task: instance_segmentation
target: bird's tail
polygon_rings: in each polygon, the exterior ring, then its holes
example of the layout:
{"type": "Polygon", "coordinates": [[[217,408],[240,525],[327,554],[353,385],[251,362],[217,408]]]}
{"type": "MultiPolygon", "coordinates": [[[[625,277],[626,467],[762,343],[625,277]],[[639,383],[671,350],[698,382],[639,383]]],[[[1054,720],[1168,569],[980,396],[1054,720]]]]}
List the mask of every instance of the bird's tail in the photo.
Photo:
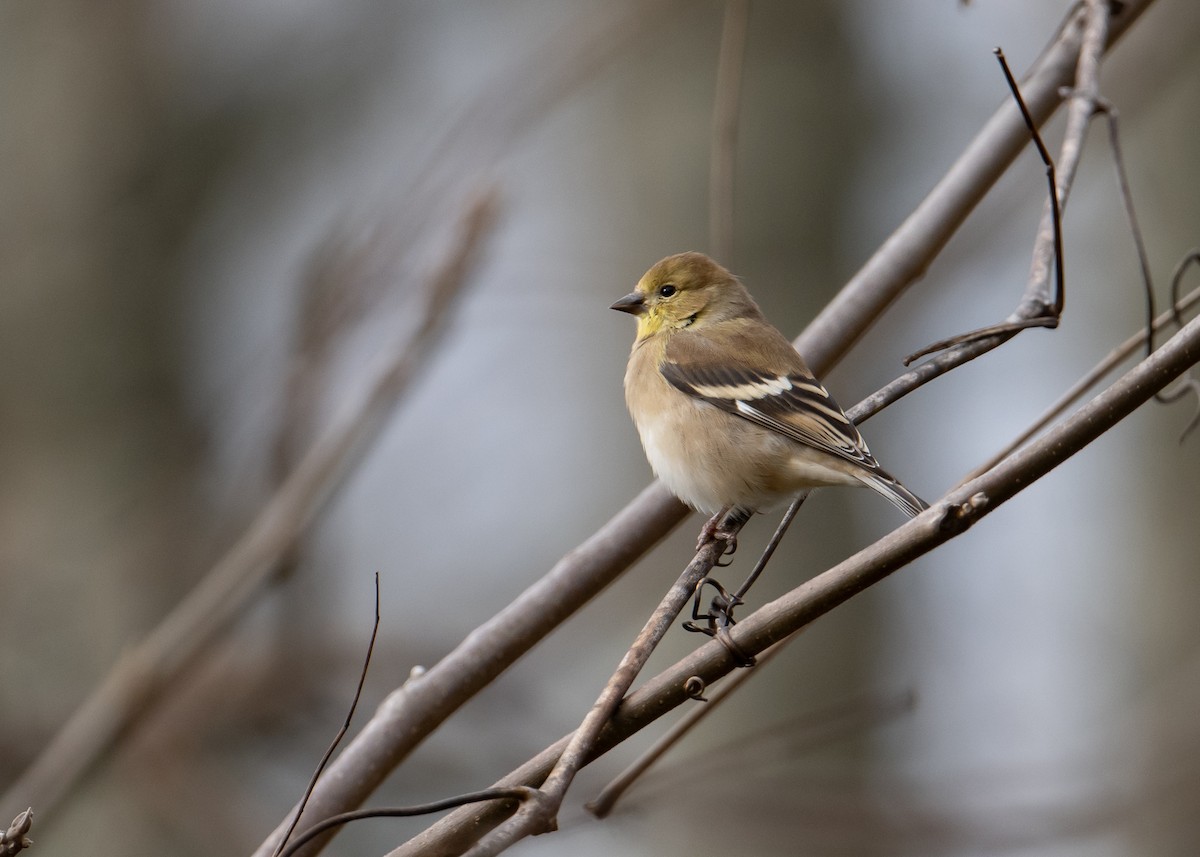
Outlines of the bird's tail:
{"type": "Polygon", "coordinates": [[[880,469],[869,471],[864,471],[858,476],[866,485],[879,493],[894,505],[910,517],[914,517],[927,508],[928,504],[910,491],[896,479],[880,469]]]}

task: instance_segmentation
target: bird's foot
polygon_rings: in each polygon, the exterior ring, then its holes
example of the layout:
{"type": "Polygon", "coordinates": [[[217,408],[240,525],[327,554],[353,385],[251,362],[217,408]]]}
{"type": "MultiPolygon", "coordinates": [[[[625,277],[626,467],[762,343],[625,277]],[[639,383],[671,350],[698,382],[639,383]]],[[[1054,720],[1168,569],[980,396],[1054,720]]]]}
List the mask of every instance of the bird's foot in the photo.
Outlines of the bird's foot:
{"type": "Polygon", "coordinates": [[[717,541],[724,543],[724,548],[718,556],[733,555],[737,548],[737,536],[735,532],[721,528],[721,524],[725,521],[729,509],[722,509],[705,523],[698,538],[696,547],[697,553],[712,542],[717,541]]]}

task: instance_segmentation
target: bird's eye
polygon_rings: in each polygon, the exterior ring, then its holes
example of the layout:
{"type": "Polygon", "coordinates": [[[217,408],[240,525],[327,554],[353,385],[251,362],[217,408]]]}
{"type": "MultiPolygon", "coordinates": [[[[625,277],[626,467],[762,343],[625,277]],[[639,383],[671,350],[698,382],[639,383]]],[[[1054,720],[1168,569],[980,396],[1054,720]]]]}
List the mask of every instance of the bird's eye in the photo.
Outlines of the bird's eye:
{"type": "Polygon", "coordinates": [[[659,295],[664,298],[669,298],[676,294],[678,290],[676,286],[672,284],[663,284],[658,290],[659,295]]]}

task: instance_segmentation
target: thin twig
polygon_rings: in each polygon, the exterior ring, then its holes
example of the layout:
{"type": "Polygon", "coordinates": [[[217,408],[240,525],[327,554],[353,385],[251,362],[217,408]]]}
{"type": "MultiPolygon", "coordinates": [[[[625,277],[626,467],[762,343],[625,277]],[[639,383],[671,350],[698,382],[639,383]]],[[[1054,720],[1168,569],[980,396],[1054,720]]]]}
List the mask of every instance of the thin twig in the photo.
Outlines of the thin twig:
{"type": "MultiPolygon", "coordinates": [[[[1190,391],[1196,396],[1197,408],[1191,420],[1178,438],[1181,445],[1193,430],[1200,425],[1200,382],[1194,376],[1193,370],[1181,382],[1177,389],[1168,393],[1159,393],[1158,400],[1168,403],[1176,402],[1190,391]]],[[[1200,266],[1200,249],[1193,249],[1186,254],[1177,265],[1172,275],[1170,295],[1172,319],[1181,330],[1183,325],[1181,302],[1179,298],[1179,291],[1183,277],[1190,266],[1200,266]]]]}
{"type": "Polygon", "coordinates": [[[742,599],[757,580],[774,554],[802,505],[809,495],[811,491],[805,490],[795,497],[785,512],[771,538],[761,554],[753,570],[736,592],[734,596],[738,601],[742,599]]]}
{"type": "MultiPolygon", "coordinates": [[[[589,810],[599,817],[606,815],[619,796],[658,758],[707,716],[732,689],[738,686],[759,670],[743,669],[730,681],[722,685],[707,705],[693,709],[649,750],[631,765],[594,801],[586,805],[589,810]]],[[[728,609],[731,615],[733,607],[739,604],[765,568],[810,492],[806,491],[796,497],[789,506],[752,571],[736,592],[728,609]]],[[[746,665],[760,668],[776,654],[779,647],[774,647],[755,662],[746,665]]]]}
{"type": "Polygon", "coordinates": [[[512,787],[508,788],[491,788],[459,795],[425,804],[402,807],[390,807],[356,810],[328,818],[306,830],[281,852],[277,857],[292,857],[306,844],[321,835],[351,822],[379,818],[411,817],[435,813],[476,803],[491,801],[503,801],[509,804],[517,804],[536,798],[537,790],[527,787],[512,787]]]}
{"type": "Polygon", "coordinates": [[[282,838],[276,851],[275,857],[280,857],[291,837],[316,784],[336,749],[347,733],[361,696],[372,657],[380,624],[380,574],[376,572],[374,578],[374,616],[373,627],[356,688],[348,711],[341,726],[323,755],[306,788],[291,824],[282,838]]]}
{"type": "Polygon", "coordinates": [[[710,158],[709,246],[711,255],[728,265],[732,264],[734,222],[734,187],[739,108],[749,14],[750,0],[726,0],[724,20],[718,61],[710,158]]]}
{"type": "Polygon", "coordinates": [[[756,675],[792,641],[800,637],[796,634],[770,647],[757,657],[755,669],[739,669],[717,686],[716,691],[701,705],[693,706],[643,753],[603,788],[596,798],[586,804],[585,808],[598,818],[603,818],[610,814],[621,796],[656,762],[719,707],[731,694],[756,675]]]}
{"type": "Polygon", "coordinates": [[[526,836],[555,829],[557,813],[567,790],[579,769],[592,757],[600,734],[610,721],[641,670],[699,584],[720,558],[725,546],[720,540],[711,540],[700,549],[651,616],[586,716],[540,789],[540,800],[525,802],[511,821],[487,837],[469,852],[469,857],[488,857],[499,853],[526,836]]]}
{"type": "MultiPolygon", "coordinates": [[[[586,807],[600,818],[606,815],[619,796],[658,758],[705,718],[734,688],[738,687],[775,655],[782,644],[769,650],[762,658],[744,663],[757,669],[743,669],[730,681],[723,684],[705,706],[694,708],[646,753],[632,764],[594,801],[586,807]]],[[[728,610],[728,624],[732,624],[732,609],[743,602],[744,597],[766,567],[810,492],[805,490],[792,501],[749,575],[732,597],[728,610]]]]}
{"type": "MultiPolygon", "coordinates": [[[[795,344],[819,378],[859,339],[893,300],[924,274],[928,266],[999,177],[1028,145],[1028,134],[1017,108],[1010,98],[1003,103],[934,188],[800,336],[795,344]],[[841,333],[836,339],[827,339],[829,329],[841,333]]],[[[1056,37],[1021,79],[1021,93],[1036,124],[1041,126],[1062,101],[1061,89],[1075,82],[1087,12],[1082,6],[1070,10],[1056,37]]],[[[1112,11],[1106,39],[1108,48],[1147,10],[1154,0],[1128,0],[1112,11]]]]}
{"type": "Polygon", "coordinates": [[[1153,351],[1156,320],[1154,289],[1149,259],[1142,231],[1139,224],[1125,165],[1118,124],[1118,113],[1115,107],[1106,100],[1097,99],[1095,103],[1095,110],[1106,118],[1109,131],[1109,140],[1114,169],[1116,175],[1120,200],[1133,241],[1144,293],[1146,310],[1146,324],[1144,330],[1146,355],[1153,351]]]}
{"type": "MultiPolygon", "coordinates": [[[[1135,245],[1145,296],[1147,319],[1145,334],[1146,353],[1153,351],[1154,335],[1156,330],[1154,289],[1148,254],[1136,214],[1120,141],[1117,111],[1108,101],[1098,101],[1095,108],[1109,120],[1110,143],[1121,199],[1135,245]]],[[[1179,328],[1183,324],[1179,306],[1178,291],[1183,272],[1190,263],[1200,261],[1195,250],[1181,260],[1172,276],[1170,316],[1179,328]]],[[[1174,403],[1191,391],[1200,403],[1200,382],[1189,374],[1176,390],[1156,393],[1156,400],[1164,404],[1174,403]]],[[[1181,443],[1200,422],[1200,408],[1185,429],[1179,439],[1181,443]]]]}
{"type": "MultiPolygon", "coordinates": [[[[1122,362],[1134,354],[1145,343],[1146,335],[1143,331],[1138,331],[1115,348],[1073,385],[1024,431],[992,457],[969,473],[959,484],[974,479],[1008,457],[1057,418],[1082,397],[1122,362]]],[[[1185,297],[1178,305],[1179,310],[1184,311],[1200,303],[1200,287],[1185,297]]],[[[1155,330],[1160,330],[1175,321],[1175,313],[1169,309],[1153,321],[1155,330]]],[[[1164,395],[1160,391],[1155,398],[1164,395]]]]}
{"type": "Polygon", "coordinates": [[[435,350],[454,298],[465,285],[483,239],[495,217],[495,193],[490,191],[471,200],[450,255],[430,279],[422,321],[366,392],[322,439],[314,444],[236,542],[195,587],[143,640],[128,650],[28,768],[9,788],[0,803],[17,801],[48,807],[54,805],[128,727],[149,710],[150,704],[238,614],[245,609],[271,578],[281,556],[285,555],[353,469],[386,422],[409,383],[435,350]]]}
{"type": "MultiPolygon", "coordinates": [[[[1067,109],[1066,126],[1056,163],[1057,173],[1056,199],[1060,210],[1059,217],[1065,212],[1082,155],[1084,140],[1099,97],[1099,70],[1109,36],[1110,16],[1110,0],[1085,0],[1084,23],[1079,55],[1067,109]]],[[[1027,299],[1046,305],[1050,304],[1049,295],[1050,268],[1056,259],[1054,213],[1048,201],[1037,232],[1029,278],[1031,286],[1027,293],[1027,299]]]]}
{"type": "MultiPolygon", "coordinates": [[[[694,757],[660,771],[653,780],[653,789],[660,793],[688,783],[726,778],[733,784],[736,780],[728,776],[735,766],[751,767],[768,752],[776,762],[782,749],[790,754],[828,747],[832,741],[890,721],[914,709],[917,694],[910,690],[898,693],[865,693],[819,709],[796,714],[750,733],[737,732],[722,744],[706,747],[700,759],[694,757]]],[[[692,706],[633,764],[607,785],[596,799],[585,806],[600,819],[611,813],[618,798],[647,771],[647,765],[658,760],[679,739],[747,680],[761,671],[737,670],[722,680],[706,704],[692,706]]],[[[765,650],[757,660],[762,667],[773,660],[790,641],[800,638],[801,631],[765,650]]]]}
{"type": "Polygon", "coordinates": [[[28,808],[15,817],[8,828],[0,834],[0,857],[12,857],[24,849],[30,848],[34,843],[28,834],[32,827],[33,815],[33,808],[28,808]]]}
{"type": "Polygon", "coordinates": [[[906,366],[927,355],[981,340],[991,340],[998,337],[997,344],[1002,343],[1020,331],[1034,327],[1054,328],[1058,325],[1065,302],[1064,264],[1062,240],[1061,211],[1055,165],[1024,99],[1001,48],[997,47],[994,52],[1011,93],[1045,169],[1048,187],[1048,201],[1053,238],[1055,287],[1053,303],[1037,299],[1042,285],[1032,278],[1028,283],[1019,312],[1003,322],[963,333],[930,344],[906,356],[902,361],[906,366]]]}

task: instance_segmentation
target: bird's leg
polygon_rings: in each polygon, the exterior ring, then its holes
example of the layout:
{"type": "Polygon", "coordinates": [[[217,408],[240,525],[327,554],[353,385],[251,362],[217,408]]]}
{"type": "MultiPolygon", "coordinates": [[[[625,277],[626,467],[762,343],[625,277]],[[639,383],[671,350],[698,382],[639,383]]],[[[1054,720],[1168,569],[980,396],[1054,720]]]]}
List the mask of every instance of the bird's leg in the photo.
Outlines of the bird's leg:
{"type": "Polygon", "coordinates": [[[700,550],[712,541],[721,541],[725,543],[725,548],[721,555],[731,555],[737,551],[737,533],[740,528],[751,516],[752,512],[741,507],[731,506],[722,509],[705,523],[698,538],[696,550],[700,550]]]}
{"type": "Polygon", "coordinates": [[[698,551],[704,548],[708,543],[716,538],[717,529],[720,523],[729,510],[727,507],[720,510],[707,521],[702,528],[696,544],[696,550],[698,551]]]}

